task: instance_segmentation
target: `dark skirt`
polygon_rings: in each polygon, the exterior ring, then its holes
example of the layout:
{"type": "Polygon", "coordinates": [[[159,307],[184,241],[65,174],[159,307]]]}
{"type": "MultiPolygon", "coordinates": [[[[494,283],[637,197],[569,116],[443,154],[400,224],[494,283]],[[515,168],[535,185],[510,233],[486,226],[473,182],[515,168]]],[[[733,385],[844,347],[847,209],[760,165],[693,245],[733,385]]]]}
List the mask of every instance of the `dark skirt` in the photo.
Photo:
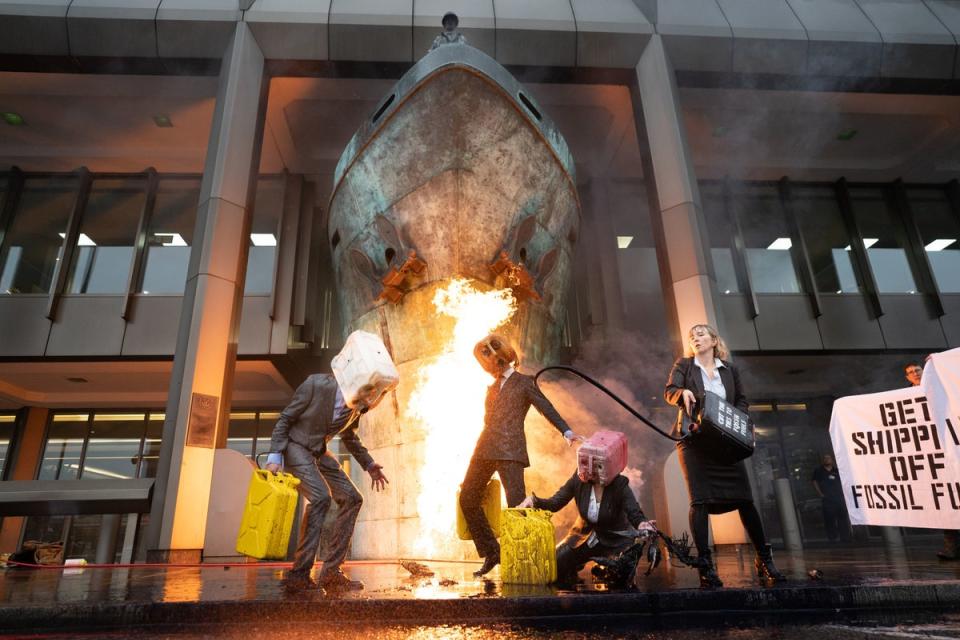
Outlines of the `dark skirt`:
{"type": "Polygon", "coordinates": [[[717,462],[708,451],[690,442],[678,443],[679,462],[686,482],[692,505],[701,504],[710,505],[710,513],[723,513],[734,509],[740,503],[753,501],[744,460],[731,464],[717,462]]]}

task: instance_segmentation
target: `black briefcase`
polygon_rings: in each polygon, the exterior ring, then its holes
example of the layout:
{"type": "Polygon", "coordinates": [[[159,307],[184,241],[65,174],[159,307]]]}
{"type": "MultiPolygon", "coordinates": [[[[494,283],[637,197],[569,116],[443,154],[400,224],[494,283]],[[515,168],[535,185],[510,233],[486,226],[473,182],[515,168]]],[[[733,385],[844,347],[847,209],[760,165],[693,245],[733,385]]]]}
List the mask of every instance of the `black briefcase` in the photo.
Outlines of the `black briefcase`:
{"type": "Polygon", "coordinates": [[[695,437],[697,446],[707,451],[719,462],[731,464],[749,457],[753,454],[755,446],[754,427],[748,414],[736,408],[719,395],[707,391],[704,398],[698,404],[695,421],[700,425],[699,433],[695,437]]]}

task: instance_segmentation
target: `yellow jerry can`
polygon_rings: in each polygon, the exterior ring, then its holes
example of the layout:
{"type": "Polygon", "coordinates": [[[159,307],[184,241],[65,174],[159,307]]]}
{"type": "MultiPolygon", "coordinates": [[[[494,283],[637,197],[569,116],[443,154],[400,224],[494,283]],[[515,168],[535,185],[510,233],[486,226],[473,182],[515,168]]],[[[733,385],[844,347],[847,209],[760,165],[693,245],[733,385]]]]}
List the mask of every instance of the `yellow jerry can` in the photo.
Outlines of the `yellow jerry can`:
{"type": "Polygon", "coordinates": [[[500,571],[501,581],[506,584],[548,584],[554,582],[557,577],[554,530],[551,520],[551,512],[539,509],[507,508],[502,513],[500,544],[501,548],[501,566],[500,571]]]}
{"type": "MultiPolygon", "coordinates": [[[[482,510],[493,531],[495,537],[500,537],[501,525],[501,485],[498,479],[494,478],[489,481],[484,490],[482,501],[482,510]]],[[[457,534],[460,540],[471,540],[472,536],[463,515],[460,505],[460,491],[458,490],[456,497],[456,518],[457,534]]]]}
{"type": "Polygon", "coordinates": [[[260,559],[285,559],[298,499],[298,493],[296,488],[300,481],[289,473],[274,474],[264,470],[256,470],[251,480],[235,549],[241,554],[260,559]]]}

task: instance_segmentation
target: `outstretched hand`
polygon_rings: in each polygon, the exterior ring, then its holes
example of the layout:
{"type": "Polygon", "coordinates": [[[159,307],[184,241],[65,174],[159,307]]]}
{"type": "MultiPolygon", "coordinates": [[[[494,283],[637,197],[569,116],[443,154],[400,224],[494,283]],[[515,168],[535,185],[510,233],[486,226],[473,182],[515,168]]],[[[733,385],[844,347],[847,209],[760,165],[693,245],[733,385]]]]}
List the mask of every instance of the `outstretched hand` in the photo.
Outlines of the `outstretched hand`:
{"type": "Polygon", "coordinates": [[[382,465],[373,462],[367,470],[371,478],[371,489],[379,492],[385,489],[389,481],[381,469],[383,469],[382,465]]]}
{"type": "Polygon", "coordinates": [[[525,509],[529,508],[533,508],[533,496],[531,495],[525,498],[521,503],[517,505],[517,508],[525,509]]]}

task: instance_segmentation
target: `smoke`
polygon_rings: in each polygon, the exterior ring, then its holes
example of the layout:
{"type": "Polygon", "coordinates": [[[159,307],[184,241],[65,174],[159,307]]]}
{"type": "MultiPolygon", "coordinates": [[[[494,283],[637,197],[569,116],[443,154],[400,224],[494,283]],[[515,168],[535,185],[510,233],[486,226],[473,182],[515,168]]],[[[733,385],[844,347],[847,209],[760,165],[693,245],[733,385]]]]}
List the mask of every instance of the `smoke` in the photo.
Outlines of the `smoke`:
{"type": "MultiPolygon", "coordinates": [[[[673,449],[673,442],[656,434],[629,414],[603,393],[579,378],[558,372],[558,376],[547,373],[540,380],[541,389],[575,433],[588,437],[600,429],[620,431],[628,437],[628,465],[624,472],[643,510],[651,518],[653,514],[653,486],[649,480],[659,475],[663,462],[673,449]]],[[[674,411],[658,395],[652,395],[650,389],[662,390],[670,362],[669,346],[657,343],[639,334],[607,329],[594,331],[582,345],[580,354],[571,364],[608,388],[640,413],[650,418],[664,430],[669,431],[674,411]]],[[[528,416],[526,429],[531,465],[526,474],[528,490],[542,497],[551,496],[576,470],[576,448],[566,446],[553,427],[534,410],[528,416]]],[[[577,517],[576,508],[569,505],[552,519],[559,534],[564,534],[577,517]]]]}

